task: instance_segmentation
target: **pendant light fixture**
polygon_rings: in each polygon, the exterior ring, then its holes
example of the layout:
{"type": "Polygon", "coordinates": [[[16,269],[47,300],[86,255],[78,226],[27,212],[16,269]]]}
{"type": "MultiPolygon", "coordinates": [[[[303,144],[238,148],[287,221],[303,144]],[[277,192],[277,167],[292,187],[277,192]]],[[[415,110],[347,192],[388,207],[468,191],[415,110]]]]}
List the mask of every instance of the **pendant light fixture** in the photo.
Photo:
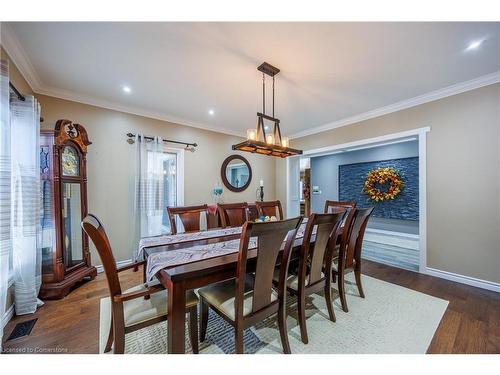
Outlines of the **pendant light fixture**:
{"type": "Polygon", "coordinates": [[[263,107],[262,112],[257,112],[257,125],[256,129],[247,129],[247,140],[232,146],[232,149],[242,151],[284,158],[290,156],[302,154],[302,150],[293,149],[289,147],[289,137],[282,137],[280,127],[280,120],[274,116],[274,91],[275,75],[279,73],[279,69],[265,62],[256,69],[262,72],[262,77],[263,107]],[[267,115],[265,109],[265,81],[266,75],[272,77],[272,116],[267,115]],[[266,133],[266,126],[264,126],[264,121],[269,121],[273,123],[273,129],[272,133],[266,133]]]}

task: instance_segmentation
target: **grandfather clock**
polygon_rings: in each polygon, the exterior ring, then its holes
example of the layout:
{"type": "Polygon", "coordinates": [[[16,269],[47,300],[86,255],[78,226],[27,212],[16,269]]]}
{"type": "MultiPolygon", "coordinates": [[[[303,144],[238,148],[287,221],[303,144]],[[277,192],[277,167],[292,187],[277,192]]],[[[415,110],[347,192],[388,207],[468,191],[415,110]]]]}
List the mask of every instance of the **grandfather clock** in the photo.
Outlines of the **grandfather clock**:
{"type": "Polygon", "coordinates": [[[80,226],[81,221],[87,214],[87,187],[86,160],[87,146],[91,144],[88,138],[86,130],[82,125],[74,124],[69,120],[58,120],[54,130],[42,130],[40,145],[40,165],[42,198],[43,204],[42,227],[42,284],[39,295],[41,299],[60,299],[67,295],[76,284],[87,278],[93,279],[96,275],[96,268],[92,266],[89,251],[88,238],[80,226]]]}

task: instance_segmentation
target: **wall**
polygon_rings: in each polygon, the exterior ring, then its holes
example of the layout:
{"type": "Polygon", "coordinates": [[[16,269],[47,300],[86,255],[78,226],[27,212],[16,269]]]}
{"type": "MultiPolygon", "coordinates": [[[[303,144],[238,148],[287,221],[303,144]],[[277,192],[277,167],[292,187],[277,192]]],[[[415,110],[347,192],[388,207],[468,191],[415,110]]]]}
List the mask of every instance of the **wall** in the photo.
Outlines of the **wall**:
{"type": "MultiPolygon", "coordinates": [[[[338,183],[339,166],[348,164],[411,157],[418,156],[418,141],[407,142],[354,151],[350,151],[337,154],[315,157],[310,158],[311,166],[311,191],[313,185],[319,186],[321,194],[311,194],[311,206],[313,212],[323,212],[325,199],[336,200],[339,198],[338,183]]],[[[373,217],[369,223],[369,227],[377,229],[396,231],[407,233],[418,234],[418,221],[377,218],[373,217]]]]}
{"type": "MultiPolygon", "coordinates": [[[[360,140],[427,126],[432,129],[427,136],[427,266],[437,269],[499,283],[500,283],[500,93],[500,83],[492,85],[358,123],[313,135],[292,140],[291,146],[307,150],[360,140]]],[[[277,198],[286,201],[285,171],[286,165],[283,161],[276,160],[276,168],[280,173],[276,180],[277,198]]]]}
{"type": "MultiPolygon", "coordinates": [[[[44,121],[41,125],[42,129],[52,129],[58,119],[69,119],[86,127],[91,144],[88,149],[87,161],[88,177],[88,196],[89,212],[96,214],[105,225],[117,261],[131,259],[131,241],[134,164],[134,146],[127,143],[125,134],[129,132],[141,132],[147,135],[157,135],[164,138],[194,142],[199,145],[194,153],[185,152],[184,205],[190,205],[213,202],[211,190],[216,183],[222,184],[220,169],[223,161],[227,156],[237,153],[246,157],[252,167],[253,177],[250,185],[244,192],[234,193],[224,188],[222,201],[227,202],[255,201],[260,179],[264,179],[266,199],[275,199],[275,163],[273,158],[232,151],[231,145],[240,142],[242,138],[139,116],[42,95],[35,94],[41,104],[44,121]]],[[[32,90],[12,62],[10,60],[10,72],[11,80],[22,93],[33,94],[32,90]]],[[[96,265],[102,264],[92,244],[91,244],[92,263],[96,265]]],[[[2,58],[9,58],[2,48],[2,58]]]]}
{"type": "MultiPolygon", "coordinates": [[[[189,205],[213,202],[211,190],[218,181],[221,185],[220,170],[223,160],[228,156],[235,153],[231,149],[231,145],[241,141],[240,138],[129,114],[42,95],[36,95],[42,106],[42,112],[44,119],[43,128],[52,128],[58,119],[69,119],[85,126],[92,144],[88,149],[87,161],[88,175],[88,192],[89,212],[96,214],[104,223],[117,260],[129,259],[131,252],[131,236],[133,205],[134,157],[135,146],[127,143],[125,134],[129,132],[141,132],[147,135],[158,135],[164,138],[194,142],[199,145],[194,153],[184,152],[185,163],[184,204],[189,205]]],[[[223,201],[227,202],[248,201],[255,201],[256,193],[260,179],[264,179],[266,198],[274,199],[275,184],[274,173],[275,164],[273,159],[247,153],[241,153],[250,163],[253,173],[252,181],[248,189],[240,193],[234,193],[224,188],[223,201]]],[[[94,264],[101,263],[92,246],[92,259],[94,264]]]]}

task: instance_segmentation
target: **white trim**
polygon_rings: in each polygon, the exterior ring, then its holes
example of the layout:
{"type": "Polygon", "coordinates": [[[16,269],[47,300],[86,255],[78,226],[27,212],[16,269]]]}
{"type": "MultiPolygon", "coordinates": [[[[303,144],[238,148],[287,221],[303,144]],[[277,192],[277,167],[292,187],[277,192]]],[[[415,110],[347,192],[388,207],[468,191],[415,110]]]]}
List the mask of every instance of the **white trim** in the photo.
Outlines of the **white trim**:
{"type": "Polygon", "coordinates": [[[185,149],[177,149],[177,166],[176,170],[177,176],[177,187],[176,185],[177,193],[177,206],[184,206],[184,191],[185,161],[184,163],[185,149]]]}
{"type": "Polygon", "coordinates": [[[43,83],[29,59],[11,27],[8,23],[2,23],[2,45],[34,93],[53,97],[121,112],[168,122],[200,129],[239,137],[243,137],[247,136],[243,132],[220,128],[205,124],[191,121],[161,112],[150,111],[135,107],[123,105],[118,103],[85,95],[82,95],[70,90],[66,90],[48,86],[43,83]]]}
{"type": "Polygon", "coordinates": [[[40,79],[33,65],[32,65],[11,26],[7,22],[2,22],[1,27],[1,33],[2,39],[1,44],[20,72],[23,77],[34,92],[41,88],[42,84],[40,79]]]}
{"type": "MultiPolygon", "coordinates": [[[[116,266],[117,268],[131,264],[132,264],[132,259],[129,259],[125,260],[116,262],[116,266]]],[[[97,273],[101,273],[104,272],[104,269],[102,265],[98,265],[94,267],[96,267],[97,273]]]]}
{"type": "Polygon", "coordinates": [[[15,310],[14,306],[14,302],[6,311],[3,316],[2,319],[2,327],[5,327],[7,323],[11,320],[14,315],[14,310],[15,310]]]}
{"type": "Polygon", "coordinates": [[[500,292],[500,283],[497,283],[485,280],[463,275],[458,274],[433,268],[427,266],[423,273],[432,276],[448,280],[455,282],[464,284],[496,292],[500,292]]]}
{"type": "MultiPolygon", "coordinates": [[[[11,27],[8,23],[2,22],[2,44],[5,50],[30,86],[35,93],[95,106],[140,116],[146,117],[219,133],[241,137],[247,136],[243,132],[215,127],[210,125],[194,122],[164,113],[145,110],[140,108],[125,106],[121,104],[75,93],[69,90],[64,90],[44,85],[30,61],[11,27]]],[[[328,123],[323,125],[310,127],[310,128],[288,136],[292,139],[306,136],[345,126],[426,103],[500,82],[500,70],[463,82],[459,83],[379,108],[328,123]]]]}
{"type": "Polygon", "coordinates": [[[423,273],[427,265],[427,167],[426,144],[426,134],[430,129],[428,130],[423,130],[419,131],[418,136],[419,158],[419,253],[420,257],[419,262],[419,272],[423,273]]]}
{"type": "Polygon", "coordinates": [[[304,150],[302,156],[298,156],[296,157],[313,156],[319,156],[322,154],[329,154],[333,151],[338,151],[365,145],[372,144],[389,141],[400,138],[405,138],[413,136],[418,136],[422,133],[430,132],[431,128],[429,127],[421,127],[423,128],[418,128],[400,132],[388,134],[380,136],[339,144],[308,150],[304,150]]]}
{"type": "Polygon", "coordinates": [[[176,124],[200,129],[208,131],[241,137],[246,137],[246,133],[224,128],[216,127],[202,123],[196,122],[161,112],[147,110],[137,107],[126,105],[124,105],[114,102],[79,94],[69,90],[65,90],[47,86],[43,86],[33,90],[35,93],[71,101],[121,112],[176,124]]]}
{"type": "Polygon", "coordinates": [[[476,89],[500,82],[500,70],[471,80],[462,82],[408,99],[363,113],[352,116],[319,126],[312,127],[306,130],[295,133],[289,136],[291,139],[303,137],[315,134],[367,120],[413,107],[430,102],[476,89]]]}

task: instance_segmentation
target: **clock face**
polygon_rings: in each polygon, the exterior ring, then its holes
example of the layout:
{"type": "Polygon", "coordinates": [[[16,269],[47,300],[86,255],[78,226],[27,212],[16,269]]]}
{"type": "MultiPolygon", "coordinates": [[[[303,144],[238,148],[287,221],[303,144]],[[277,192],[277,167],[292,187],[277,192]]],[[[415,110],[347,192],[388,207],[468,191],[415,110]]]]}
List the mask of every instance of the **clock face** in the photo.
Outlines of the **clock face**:
{"type": "Polygon", "coordinates": [[[63,151],[61,160],[62,164],[62,172],[64,176],[79,176],[79,159],[78,154],[74,148],[70,146],[66,146],[63,151]]]}

